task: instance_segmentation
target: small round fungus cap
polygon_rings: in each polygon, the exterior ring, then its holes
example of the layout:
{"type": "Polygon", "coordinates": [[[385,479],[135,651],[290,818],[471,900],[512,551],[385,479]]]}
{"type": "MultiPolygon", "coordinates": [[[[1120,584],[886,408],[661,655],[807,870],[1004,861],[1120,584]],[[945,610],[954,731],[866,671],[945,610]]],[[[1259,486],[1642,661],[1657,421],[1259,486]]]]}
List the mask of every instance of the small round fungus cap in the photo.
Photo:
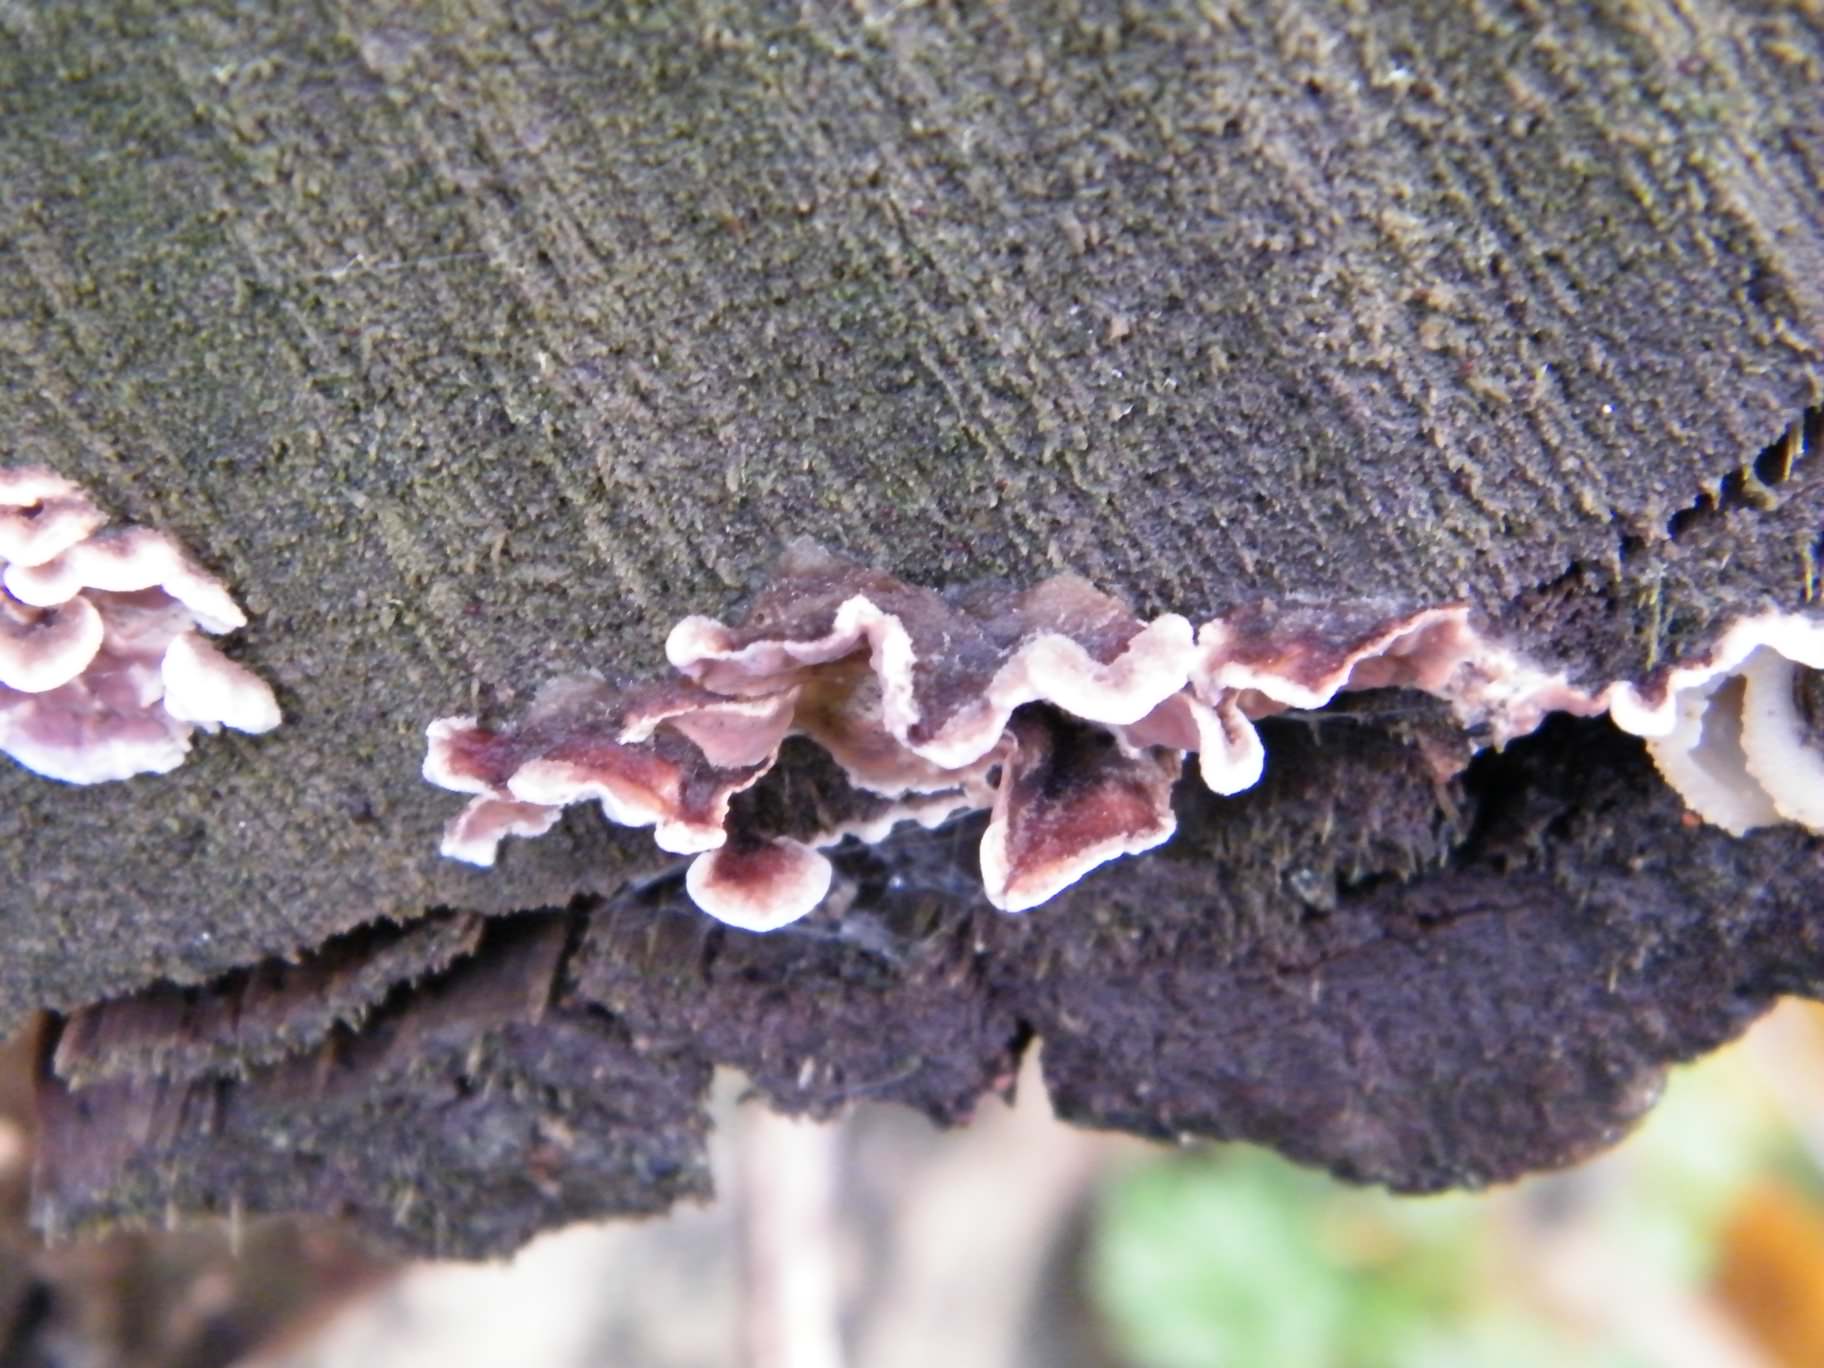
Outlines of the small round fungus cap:
{"type": "Polygon", "coordinates": [[[720,848],[698,856],[686,871],[686,890],[699,908],[725,924],[749,931],[770,931],[798,920],[816,908],[827,893],[833,876],[830,862],[814,849],[792,839],[755,840],[737,837],[720,848]]]}

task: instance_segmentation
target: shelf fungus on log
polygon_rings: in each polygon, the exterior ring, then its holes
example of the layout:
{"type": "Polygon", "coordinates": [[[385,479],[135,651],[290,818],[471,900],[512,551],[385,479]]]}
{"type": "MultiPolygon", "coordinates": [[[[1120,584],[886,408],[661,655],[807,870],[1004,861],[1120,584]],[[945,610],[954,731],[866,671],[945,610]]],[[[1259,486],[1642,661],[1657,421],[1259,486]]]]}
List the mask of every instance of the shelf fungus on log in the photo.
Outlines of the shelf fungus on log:
{"type": "Polygon", "coordinates": [[[1824,653],[1824,620],[1770,611],[1734,624],[1703,657],[1665,672],[1650,690],[1618,686],[1611,701],[1611,715],[1623,729],[1648,738],[1648,749],[1657,768],[1697,815],[1737,836],[1787,820],[1824,833],[1824,653]]]}
{"type": "Polygon", "coordinates": [[[1259,782],[1266,756],[1255,721],[1283,712],[1321,708],[1344,691],[1402,687],[1443,699],[1463,729],[1461,750],[1436,762],[1446,772],[1537,728],[1550,713],[1610,717],[1625,731],[1646,737],[1658,767],[1696,814],[1735,833],[1782,819],[1824,830],[1824,776],[1814,672],[1824,667],[1824,621],[1772,611],[1736,624],[1702,660],[1591,690],[1480,632],[1468,606],[1266,601],[1244,604],[1198,627],[1174,612],[1143,622],[1124,602],[1069,574],[1023,591],[982,584],[941,592],[920,588],[802,542],[793,544],[738,624],[688,616],[666,641],[673,678],[624,691],[592,675],[547,683],[517,727],[496,731],[467,716],[438,719],[427,730],[426,779],[474,798],[445,831],[443,854],[490,866],[503,836],[544,833],[567,804],[594,799],[614,823],[653,827],[660,848],[697,857],[686,885],[704,911],[745,929],[777,929],[814,909],[830,884],[825,848],[851,836],[877,841],[901,819],[933,825],[965,810],[990,812],[979,859],[988,901],[1013,912],[1042,903],[1101,863],[1159,845],[1176,829],[1171,796],[1185,754],[1197,751],[1202,780],[1215,794],[1234,795],[1259,782]],[[820,745],[856,789],[886,801],[873,815],[793,839],[730,818],[735,797],[764,778],[792,734],[820,745]]]}
{"type": "Polygon", "coordinates": [[[198,635],[236,630],[247,620],[227,590],[162,533],[141,527],[104,531],[108,518],[77,484],[40,467],[0,468],[0,750],[38,774],[80,785],[169,771],[184,761],[195,727],[212,732],[223,725],[249,733],[267,732],[281,721],[271,688],[198,635]]]}

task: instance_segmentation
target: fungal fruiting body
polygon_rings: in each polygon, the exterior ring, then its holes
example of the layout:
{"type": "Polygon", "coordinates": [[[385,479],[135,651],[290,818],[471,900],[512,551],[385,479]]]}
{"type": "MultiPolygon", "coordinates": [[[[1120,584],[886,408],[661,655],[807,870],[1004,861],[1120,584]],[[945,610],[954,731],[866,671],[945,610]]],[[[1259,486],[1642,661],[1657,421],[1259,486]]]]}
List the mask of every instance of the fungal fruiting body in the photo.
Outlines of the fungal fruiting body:
{"type": "Polygon", "coordinates": [[[169,771],[184,761],[194,728],[265,732],[280,723],[280,713],[269,686],[198,635],[236,630],[247,620],[224,586],[193,563],[171,539],[146,528],[104,529],[108,519],[78,485],[46,469],[0,467],[0,750],[40,775],[81,785],[169,771]]]}
{"type": "Polygon", "coordinates": [[[1823,829],[1824,761],[1798,737],[1809,716],[1795,699],[1795,667],[1824,668],[1824,621],[1771,613],[1743,624],[1702,661],[1646,684],[1585,691],[1478,632],[1462,604],[1407,610],[1388,604],[1255,603],[1196,628],[1174,613],[1143,623],[1120,601],[1069,575],[1021,592],[980,586],[939,595],[800,543],[787,550],[772,581],[738,624],[686,617],[667,639],[672,679],[627,691],[582,675],[547,684],[517,727],[497,732],[466,716],[431,723],[424,772],[429,781],[474,796],[445,832],[443,854],[489,866],[503,837],[546,832],[566,804],[593,799],[615,823],[651,827],[661,849],[695,856],[686,886],[700,907],[732,925],[769,930],[810,912],[828,889],[831,868],[816,849],[852,836],[876,841],[902,819],[933,826],[962,811],[988,810],[980,864],[989,902],[1012,912],[1042,903],[1098,864],[1163,843],[1175,829],[1170,797],[1186,753],[1197,752],[1202,781],[1222,795],[1241,792],[1260,779],[1265,751],[1254,722],[1279,711],[1322,707],[1342,691],[1402,686],[1444,699],[1479,745],[1498,745],[1535,729],[1548,713],[1611,714],[1624,729],[1649,737],[1661,769],[1699,815],[1734,830],[1783,819],[1823,829]],[[731,802],[767,774],[790,734],[814,740],[878,806],[870,815],[795,841],[730,828],[731,802]]]}
{"type": "Polygon", "coordinates": [[[1645,737],[1655,765],[1695,814],[1735,835],[1787,820],[1824,833],[1824,694],[1818,688],[1824,673],[1824,619],[1768,611],[1733,624],[1701,658],[1672,669],[1651,694],[1626,683],[1611,689],[1610,714],[1623,729],[1645,737]]]}

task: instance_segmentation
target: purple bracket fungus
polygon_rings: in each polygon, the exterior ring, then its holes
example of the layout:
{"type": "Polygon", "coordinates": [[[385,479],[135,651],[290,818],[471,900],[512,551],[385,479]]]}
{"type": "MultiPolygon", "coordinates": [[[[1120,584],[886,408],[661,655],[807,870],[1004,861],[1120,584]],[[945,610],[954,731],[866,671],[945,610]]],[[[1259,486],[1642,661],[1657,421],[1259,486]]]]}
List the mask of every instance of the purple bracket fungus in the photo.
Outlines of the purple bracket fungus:
{"type": "Polygon", "coordinates": [[[1022,591],[980,586],[939,594],[796,542],[738,624],[689,616],[667,638],[672,679],[624,692],[591,675],[547,683],[518,727],[496,732],[465,716],[430,723],[424,773],[429,782],[474,796],[443,837],[444,855],[491,866],[502,837],[546,832],[566,804],[592,799],[619,825],[651,826],[661,849],[694,856],[685,884],[696,905],[729,924],[773,930],[813,910],[829,888],[830,866],[814,847],[880,839],[900,820],[934,826],[963,811],[989,811],[979,859],[988,901],[1007,912],[1037,906],[1103,862],[1157,846],[1174,832],[1171,794],[1187,752],[1199,753],[1201,779],[1217,794],[1236,794],[1259,781],[1266,754],[1255,721],[1291,709],[1320,709],[1341,692],[1399,686],[1445,700],[1466,731],[1461,754],[1435,762],[1449,769],[1536,728],[1550,712],[1611,716],[1622,729],[1648,738],[1656,763],[1695,813],[1734,832],[1783,819],[1824,830],[1824,761],[1814,745],[1821,722],[1797,671],[1824,669],[1824,621],[1774,612],[1737,624],[1703,660],[1633,683],[1586,691],[1477,630],[1466,605],[1250,603],[1195,629],[1176,613],[1141,622],[1123,602],[1070,575],[1022,591]],[[876,805],[867,814],[797,841],[731,824],[731,801],[770,771],[789,735],[813,740],[876,805]]]}
{"type": "Polygon", "coordinates": [[[686,872],[686,891],[697,906],[725,924],[752,931],[771,931],[798,919],[818,906],[830,888],[833,872],[829,860],[807,845],[787,838],[757,839],[743,835],[695,858],[686,872]]]}
{"type": "Polygon", "coordinates": [[[1182,767],[1179,752],[1151,745],[1135,754],[1106,731],[1022,715],[1011,720],[1011,744],[994,797],[991,820],[980,847],[980,868],[991,903],[1007,911],[1021,911],[1046,901],[1093,868],[1119,856],[1143,852],[1169,839],[1176,829],[1170,797],[1182,767]]]}
{"type": "Polygon", "coordinates": [[[281,720],[269,686],[201,638],[197,629],[217,634],[245,625],[245,617],[222,584],[195,565],[169,538],[143,527],[103,532],[107,517],[76,484],[43,468],[0,468],[0,750],[39,774],[80,785],[168,771],[183,762],[194,728],[265,732],[281,720]]]}

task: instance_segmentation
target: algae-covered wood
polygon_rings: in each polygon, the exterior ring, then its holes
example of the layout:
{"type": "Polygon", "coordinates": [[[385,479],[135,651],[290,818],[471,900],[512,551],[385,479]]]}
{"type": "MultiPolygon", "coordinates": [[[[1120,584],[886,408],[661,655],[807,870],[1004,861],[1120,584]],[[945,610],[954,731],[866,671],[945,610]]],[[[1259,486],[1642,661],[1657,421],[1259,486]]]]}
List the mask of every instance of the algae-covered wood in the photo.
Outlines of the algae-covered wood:
{"type": "Polygon", "coordinates": [[[922,585],[1078,571],[1146,612],[1201,616],[1260,597],[1467,601],[1528,652],[1598,683],[1698,650],[1735,613],[1760,605],[1802,610],[1816,589],[1823,487],[1811,452],[1775,444],[1824,392],[1824,21],[1808,4],[1033,4],[978,5],[13,5],[0,9],[0,461],[49,465],[83,482],[114,517],[165,529],[226,580],[253,616],[228,649],[276,685],[287,723],[267,737],[205,737],[175,774],[78,789],[0,766],[0,1018],[218,974],[384,917],[550,906],[660,867],[649,840],[580,812],[484,872],[438,858],[438,832],[459,803],[420,779],[425,723],[453,712],[509,717],[551,675],[657,671],[665,632],[686,612],[724,612],[800,534],[922,585]]]}

